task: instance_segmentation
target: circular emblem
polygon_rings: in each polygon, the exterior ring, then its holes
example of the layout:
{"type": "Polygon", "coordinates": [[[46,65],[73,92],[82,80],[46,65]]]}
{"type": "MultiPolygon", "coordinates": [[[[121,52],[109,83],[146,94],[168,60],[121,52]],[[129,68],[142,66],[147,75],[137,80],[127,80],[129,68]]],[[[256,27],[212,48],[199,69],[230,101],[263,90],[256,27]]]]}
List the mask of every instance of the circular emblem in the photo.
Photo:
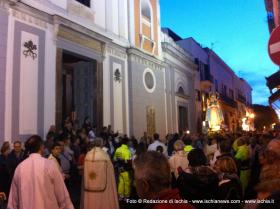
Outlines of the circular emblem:
{"type": "Polygon", "coordinates": [[[156,86],[156,82],[155,75],[153,71],[150,69],[148,68],[144,70],[143,75],[143,83],[146,90],[147,91],[150,93],[154,92],[156,86]]]}

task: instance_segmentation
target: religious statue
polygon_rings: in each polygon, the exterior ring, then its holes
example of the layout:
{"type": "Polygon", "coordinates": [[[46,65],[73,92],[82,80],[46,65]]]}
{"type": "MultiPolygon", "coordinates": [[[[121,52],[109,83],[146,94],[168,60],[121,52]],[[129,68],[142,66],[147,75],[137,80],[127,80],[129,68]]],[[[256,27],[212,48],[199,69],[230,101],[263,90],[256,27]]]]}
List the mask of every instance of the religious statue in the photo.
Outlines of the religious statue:
{"type": "Polygon", "coordinates": [[[211,94],[210,92],[209,98],[207,101],[206,119],[205,120],[208,124],[210,131],[218,131],[221,129],[221,125],[224,120],[224,118],[220,107],[218,101],[218,94],[213,92],[211,94]]]}

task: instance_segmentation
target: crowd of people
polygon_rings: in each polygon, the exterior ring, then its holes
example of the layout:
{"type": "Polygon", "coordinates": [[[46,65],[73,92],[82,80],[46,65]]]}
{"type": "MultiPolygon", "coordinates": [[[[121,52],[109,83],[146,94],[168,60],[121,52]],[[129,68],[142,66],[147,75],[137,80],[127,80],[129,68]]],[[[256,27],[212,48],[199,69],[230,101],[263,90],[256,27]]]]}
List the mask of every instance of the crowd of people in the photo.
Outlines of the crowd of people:
{"type": "Polygon", "coordinates": [[[77,129],[69,118],[65,120],[62,130],[57,131],[55,126],[51,126],[45,140],[36,135],[32,136],[23,144],[19,141],[13,142],[13,150],[11,151],[9,142],[4,142],[1,147],[0,164],[0,205],[4,208],[12,209],[17,208],[44,208],[53,209],[57,208],[106,209],[144,208],[159,209],[166,208],[175,209],[179,208],[200,209],[214,208],[219,209],[229,208],[240,209],[251,209],[274,208],[279,205],[280,189],[280,140],[278,132],[259,133],[255,132],[233,133],[210,133],[206,135],[183,133],[169,134],[163,138],[156,133],[149,137],[146,132],[140,139],[113,132],[111,126],[103,127],[99,133],[86,117],[81,129],[77,129]],[[256,200],[249,202],[244,200],[256,200]]]}

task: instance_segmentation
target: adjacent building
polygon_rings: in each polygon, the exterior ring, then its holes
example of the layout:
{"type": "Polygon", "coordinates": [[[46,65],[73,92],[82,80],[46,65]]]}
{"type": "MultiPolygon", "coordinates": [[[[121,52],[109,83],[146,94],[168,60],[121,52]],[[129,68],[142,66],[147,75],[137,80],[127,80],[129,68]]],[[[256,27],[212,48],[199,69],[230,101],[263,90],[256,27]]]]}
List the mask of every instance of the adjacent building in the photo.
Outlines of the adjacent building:
{"type": "Polygon", "coordinates": [[[166,117],[169,122],[167,127],[168,133],[182,132],[184,131],[197,132],[196,116],[195,93],[195,87],[197,67],[192,56],[181,48],[173,39],[171,35],[163,31],[161,36],[162,44],[162,50],[165,67],[165,71],[166,101],[167,117],[166,117]]]}
{"type": "Polygon", "coordinates": [[[271,106],[275,111],[280,121],[280,71],[277,71],[277,72],[273,74],[266,78],[267,82],[267,87],[269,88],[271,95],[269,98],[269,103],[271,106]]]}
{"type": "MultiPolygon", "coordinates": [[[[278,117],[280,121],[280,72],[278,69],[278,71],[266,78],[267,82],[267,85],[270,91],[271,95],[269,98],[269,103],[273,109],[274,109],[278,116],[278,117]]],[[[265,4],[267,12],[267,18],[269,30],[270,34],[276,27],[279,27],[280,23],[280,1],[278,0],[265,0],[265,4]]]]}
{"type": "Polygon", "coordinates": [[[246,118],[246,113],[252,112],[251,108],[252,102],[252,87],[243,79],[238,77],[228,65],[211,49],[204,47],[192,38],[188,38],[177,41],[178,44],[193,56],[198,67],[197,72],[196,83],[195,87],[196,95],[197,124],[199,125],[205,118],[205,113],[207,106],[207,101],[210,92],[215,92],[219,93],[219,101],[224,118],[225,129],[232,131],[242,130],[242,118],[246,118]]]}
{"type": "Polygon", "coordinates": [[[267,17],[268,25],[270,33],[272,32],[274,28],[280,25],[280,1],[278,0],[264,0],[265,4],[265,6],[267,13],[267,17]]]}

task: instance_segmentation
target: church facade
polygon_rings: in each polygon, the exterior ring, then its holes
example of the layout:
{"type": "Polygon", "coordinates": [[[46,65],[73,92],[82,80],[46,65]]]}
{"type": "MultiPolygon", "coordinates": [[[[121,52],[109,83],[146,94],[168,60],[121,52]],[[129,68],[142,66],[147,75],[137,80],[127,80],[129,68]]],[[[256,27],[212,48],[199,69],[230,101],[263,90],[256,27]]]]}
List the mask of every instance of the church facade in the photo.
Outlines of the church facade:
{"type": "Polygon", "coordinates": [[[160,6],[158,0],[56,0],[0,0],[0,23],[1,27],[0,41],[0,142],[4,140],[12,141],[25,138],[32,134],[45,135],[51,125],[61,126],[66,116],[75,119],[77,126],[81,126],[85,117],[89,117],[92,123],[99,128],[103,126],[111,125],[114,131],[138,137],[142,136],[144,131],[151,135],[157,131],[163,137],[168,133],[190,130],[195,133],[195,104],[194,85],[196,66],[192,57],[179,47],[168,35],[161,32],[160,17],[160,6]]]}

